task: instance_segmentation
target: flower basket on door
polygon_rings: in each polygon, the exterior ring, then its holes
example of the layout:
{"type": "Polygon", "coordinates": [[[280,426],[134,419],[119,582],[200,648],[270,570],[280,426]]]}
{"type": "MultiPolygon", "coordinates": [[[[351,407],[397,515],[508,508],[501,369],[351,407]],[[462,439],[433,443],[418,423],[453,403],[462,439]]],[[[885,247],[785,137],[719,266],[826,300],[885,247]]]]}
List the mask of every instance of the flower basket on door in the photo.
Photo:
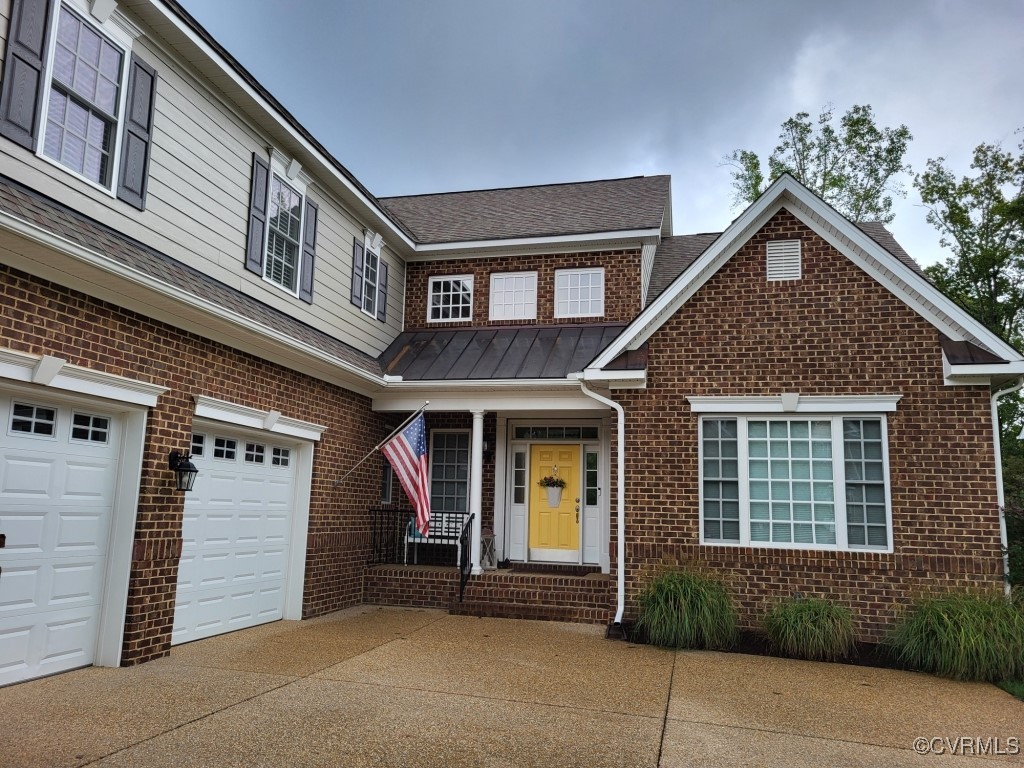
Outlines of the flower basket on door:
{"type": "Polygon", "coordinates": [[[557,476],[546,476],[541,478],[538,484],[546,490],[549,507],[556,508],[560,505],[561,501],[562,490],[566,487],[566,480],[557,476]]]}

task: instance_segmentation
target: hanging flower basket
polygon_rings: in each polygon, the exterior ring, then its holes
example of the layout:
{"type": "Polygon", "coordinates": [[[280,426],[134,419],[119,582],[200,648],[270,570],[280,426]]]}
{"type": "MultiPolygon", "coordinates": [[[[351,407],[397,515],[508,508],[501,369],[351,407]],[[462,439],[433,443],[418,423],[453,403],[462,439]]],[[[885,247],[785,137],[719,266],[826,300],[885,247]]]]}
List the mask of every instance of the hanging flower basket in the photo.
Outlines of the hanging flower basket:
{"type": "Polygon", "coordinates": [[[566,480],[555,475],[542,477],[538,484],[546,490],[549,507],[556,508],[560,505],[562,492],[566,485],[566,480]]]}

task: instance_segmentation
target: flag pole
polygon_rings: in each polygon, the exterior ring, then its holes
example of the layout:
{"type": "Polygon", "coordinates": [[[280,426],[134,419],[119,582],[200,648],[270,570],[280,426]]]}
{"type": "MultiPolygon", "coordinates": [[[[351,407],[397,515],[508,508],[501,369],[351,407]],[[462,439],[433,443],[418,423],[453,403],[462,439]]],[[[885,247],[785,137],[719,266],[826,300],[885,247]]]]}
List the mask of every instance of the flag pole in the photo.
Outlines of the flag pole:
{"type": "Polygon", "coordinates": [[[422,413],[423,413],[431,401],[427,400],[419,409],[412,414],[362,458],[347,472],[333,484],[332,488],[337,488],[346,479],[360,466],[385,444],[422,413]]]}

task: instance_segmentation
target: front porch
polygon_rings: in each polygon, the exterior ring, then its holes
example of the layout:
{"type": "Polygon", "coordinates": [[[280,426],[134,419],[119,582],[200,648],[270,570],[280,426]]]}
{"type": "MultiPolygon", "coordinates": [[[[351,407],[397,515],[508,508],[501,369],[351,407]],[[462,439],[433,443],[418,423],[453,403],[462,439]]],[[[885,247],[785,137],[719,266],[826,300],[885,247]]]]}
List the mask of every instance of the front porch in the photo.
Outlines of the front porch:
{"type": "Polygon", "coordinates": [[[600,569],[575,566],[524,566],[485,571],[469,578],[461,602],[458,567],[386,564],[369,566],[364,576],[363,601],[368,604],[445,609],[454,614],[493,617],[608,624],[615,613],[615,581],[610,575],[600,573],[600,569]]]}

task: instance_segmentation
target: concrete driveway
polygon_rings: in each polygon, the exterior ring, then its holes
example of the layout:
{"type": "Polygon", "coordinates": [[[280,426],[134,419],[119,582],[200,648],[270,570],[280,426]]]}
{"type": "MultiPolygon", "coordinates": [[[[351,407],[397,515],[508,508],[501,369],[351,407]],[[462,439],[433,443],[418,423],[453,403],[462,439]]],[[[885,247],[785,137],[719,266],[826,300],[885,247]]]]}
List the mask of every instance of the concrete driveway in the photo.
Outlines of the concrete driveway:
{"type": "Polygon", "coordinates": [[[128,669],[91,668],[0,689],[0,765],[21,768],[92,765],[107,768],[271,766],[815,766],[1024,765],[1024,756],[991,754],[1014,751],[1012,739],[1024,740],[1024,704],[993,686],[950,682],[919,674],[708,652],[672,652],[604,640],[600,627],[453,616],[442,612],[364,606],[306,622],[280,622],[175,648],[169,658],[128,669]],[[926,739],[924,756],[913,751],[917,738],[926,739]]]}

